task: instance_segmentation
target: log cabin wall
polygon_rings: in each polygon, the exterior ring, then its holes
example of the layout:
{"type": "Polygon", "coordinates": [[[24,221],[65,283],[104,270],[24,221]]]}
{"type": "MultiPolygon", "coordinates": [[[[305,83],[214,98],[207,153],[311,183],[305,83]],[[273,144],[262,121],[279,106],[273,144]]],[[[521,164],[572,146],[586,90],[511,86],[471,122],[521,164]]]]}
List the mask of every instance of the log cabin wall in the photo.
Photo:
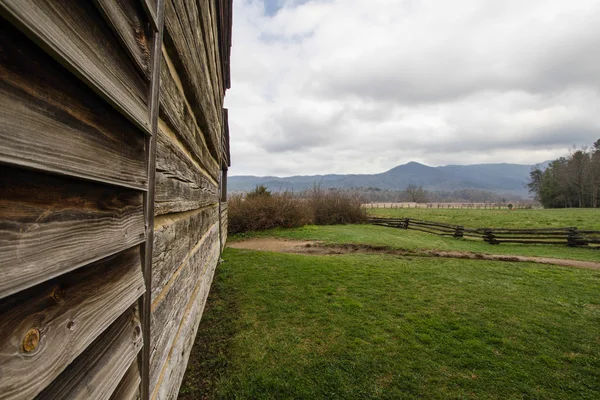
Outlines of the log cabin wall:
{"type": "Polygon", "coordinates": [[[0,0],[0,399],[59,398],[123,399],[176,399],[215,269],[227,237],[226,175],[230,164],[227,113],[223,108],[224,93],[229,86],[229,55],[231,44],[231,0],[0,0]]]}

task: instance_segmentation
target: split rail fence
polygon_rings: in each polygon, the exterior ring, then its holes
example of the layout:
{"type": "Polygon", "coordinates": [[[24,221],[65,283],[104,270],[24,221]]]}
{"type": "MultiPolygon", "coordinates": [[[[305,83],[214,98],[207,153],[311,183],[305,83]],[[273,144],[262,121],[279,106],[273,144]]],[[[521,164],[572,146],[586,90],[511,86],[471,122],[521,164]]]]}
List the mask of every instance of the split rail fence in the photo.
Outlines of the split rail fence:
{"type": "Polygon", "coordinates": [[[373,217],[368,221],[375,225],[403,229],[410,229],[433,234],[458,238],[480,239],[492,245],[503,243],[539,244],[567,245],[571,247],[582,247],[600,249],[600,231],[588,230],[581,230],[576,227],[528,229],[524,228],[471,228],[463,226],[409,218],[385,218],[373,217]]]}

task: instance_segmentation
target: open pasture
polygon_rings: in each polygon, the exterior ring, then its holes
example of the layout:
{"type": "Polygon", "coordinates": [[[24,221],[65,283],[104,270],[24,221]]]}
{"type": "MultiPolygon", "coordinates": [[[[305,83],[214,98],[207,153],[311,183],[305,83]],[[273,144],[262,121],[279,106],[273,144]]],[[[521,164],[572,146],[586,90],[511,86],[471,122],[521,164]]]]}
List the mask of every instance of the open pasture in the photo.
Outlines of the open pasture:
{"type": "Polygon", "coordinates": [[[543,245],[505,244],[493,246],[481,241],[443,237],[413,230],[395,229],[373,225],[365,224],[363,225],[306,226],[300,228],[288,229],[276,229],[268,231],[248,233],[232,237],[233,241],[256,237],[271,237],[296,240],[311,240],[320,241],[327,245],[337,245],[350,244],[383,247],[395,250],[419,251],[430,250],[468,252],[476,254],[490,254],[513,255],[557,258],[600,262],[600,250],[581,248],[573,248],[562,245],[543,245]]]}
{"type": "Polygon", "coordinates": [[[505,209],[474,209],[396,208],[391,208],[367,209],[370,215],[381,217],[412,218],[466,226],[473,228],[497,227],[508,228],[551,228],[574,227],[581,229],[600,230],[600,209],[515,209],[511,210],[505,209]]]}
{"type": "Polygon", "coordinates": [[[227,249],[224,254],[201,326],[180,396],[184,399],[208,398],[267,399],[296,398],[371,399],[510,399],[599,399],[600,342],[598,334],[600,303],[597,292],[600,276],[599,271],[520,263],[366,255],[313,256],[227,249]]]}
{"type": "MultiPolygon", "coordinates": [[[[488,244],[479,241],[442,237],[417,231],[366,225],[308,226],[235,235],[231,241],[275,239],[317,241],[316,250],[348,248],[346,254],[328,255],[290,254],[229,248],[225,251],[192,354],[179,398],[243,399],[316,398],[347,399],[525,399],[600,399],[600,330],[600,298],[598,294],[600,270],[524,262],[512,262],[511,256],[549,257],[567,262],[600,262],[600,251],[555,245],[488,244]],[[506,256],[504,261],[434,257],[437,251],[476,255],[493,254],[506,256]],[[353,246],[366,250],[353,254],[353,246]]],[[[489,210],[381,209],[368,211],[380,216],[417,218],[470,226],[529,227],[575,226],[599,230],[598,210],[489,210]]]]}

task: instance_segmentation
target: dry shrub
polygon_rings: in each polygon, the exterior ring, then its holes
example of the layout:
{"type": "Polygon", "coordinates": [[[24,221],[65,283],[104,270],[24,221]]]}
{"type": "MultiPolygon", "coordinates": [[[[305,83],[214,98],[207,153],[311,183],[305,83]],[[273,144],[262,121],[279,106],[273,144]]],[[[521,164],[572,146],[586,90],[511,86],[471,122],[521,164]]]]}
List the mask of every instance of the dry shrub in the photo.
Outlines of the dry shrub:
{"type": "Polygon", "coordinates": [[[228,212],[229,226],[228,230],[230,234],[271,229],[276,227],[287,228],[298,227],[313,223],[319,225],[362,223],[366,221],[366,211],[362,206],[359,198],[348,193],[336,190],[324,190],[316,186],[311,190],[306,191],[299,197],[294,197],[292,193],[287,192],[271,194],[265,187],[259,187],[245,196],[240,194],[232,195],[228,202],[228,212]]]}
{"type": "Polygon", "coordinates": [[[306,202],[302,201],[293,197],[292,193],[280,193],[256,196],[232,195],[228,202],[228,214],[229,224],[228,231],[232,234],[250,231],[256,231],[270,229],[278,227],[287,228],[298,227],[303,226],[312,222],[311,214],[306,202]]]}
{"type": "Polygon", "coordinates": [[[306,192],[309,204],[313,214],[313,223],[317,225],[349,224],[356,223],[364,223],[367,218],[366,210],[361,206],[361,202],[359,196],[354,196],[350,193],[337,190],[325,190],[320,187],[315,185],[313,189],[306,192]]]}

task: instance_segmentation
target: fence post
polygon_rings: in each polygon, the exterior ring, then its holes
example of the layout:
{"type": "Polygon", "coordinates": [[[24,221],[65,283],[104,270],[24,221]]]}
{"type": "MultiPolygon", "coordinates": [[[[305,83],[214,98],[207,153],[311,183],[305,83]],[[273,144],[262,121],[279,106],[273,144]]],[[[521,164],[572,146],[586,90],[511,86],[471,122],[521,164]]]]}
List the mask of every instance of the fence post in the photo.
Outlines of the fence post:
{"type": "Polygon", "coordinates": [[[496,245],[500,243],[496,240],[496,239],[495,235],[494,235],[492,230],[487,228],[485,229],[484,230],[484,241],[492,245],[496,245]]]}
{"type": "Polygon", "coordinates": [[[403,229],[409,229],[409,218],[405,218],[404,220],[404,224],[403,229]]]}
{"type": "Polygon", "coordinates": [[[569,247],[583,246],[587,246],[588,244],[584,239],[579,233],[577,229],[577,227],[572,227],[568,229],[568,232],[567,243],[569,247]]]}
{"type": "Polygon", "coordinates": [[[463,238],[464,236],[464,227],[462,226],[456,226],[455,229],[454,238],[463,238]]]}

